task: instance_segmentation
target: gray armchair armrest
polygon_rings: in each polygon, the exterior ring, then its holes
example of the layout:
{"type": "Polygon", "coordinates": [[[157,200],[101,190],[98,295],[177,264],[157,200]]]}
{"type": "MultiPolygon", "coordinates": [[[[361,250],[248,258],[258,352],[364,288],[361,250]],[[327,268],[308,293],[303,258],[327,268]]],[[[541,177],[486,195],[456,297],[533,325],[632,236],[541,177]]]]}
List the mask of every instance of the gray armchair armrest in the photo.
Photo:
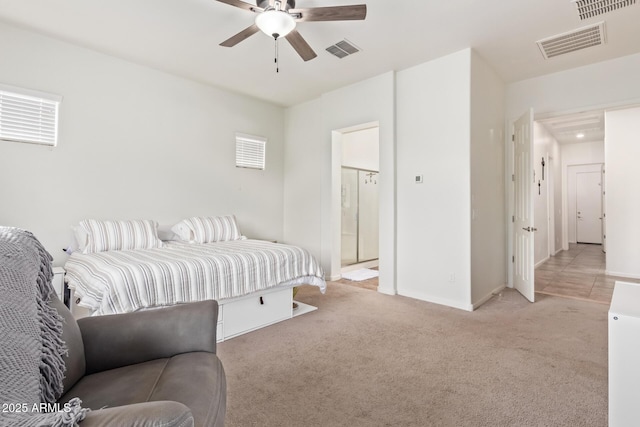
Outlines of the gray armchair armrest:
{"type": "Polygon", "coordinates": [[[188,407],[180,403],[172,401],[156,401],[96,410],[88,412],[86,418],[78,424],[82,427],[101,427],[124,426],[149,427],[192,427],[195,423],[191,412],[188,407]]]}
{"type": "Polygon", "coordinates": [[[86,364],[86,375],[97,372],[189,352],[200,351],[215,353],[218,310],[218,303],[213,300],[184,304],[160,309],[122,314],[83,318],[78,320],[84,345],[86,364]]]}

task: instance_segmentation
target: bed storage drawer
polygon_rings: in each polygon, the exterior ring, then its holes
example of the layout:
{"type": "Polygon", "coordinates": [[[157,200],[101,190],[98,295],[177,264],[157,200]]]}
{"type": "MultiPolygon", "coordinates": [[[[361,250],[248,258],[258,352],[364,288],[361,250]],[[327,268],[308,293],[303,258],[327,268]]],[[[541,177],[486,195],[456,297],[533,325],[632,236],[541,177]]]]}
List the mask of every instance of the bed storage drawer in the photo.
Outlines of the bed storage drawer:
{"type": "Polygon", "coordinates": [[[292,317],[292,305],[293,301],[291,288],[272,291],[265,291],[236,300],[225,303],[223,309],[223,323],[224,339],[230,338],[292,317]]]}

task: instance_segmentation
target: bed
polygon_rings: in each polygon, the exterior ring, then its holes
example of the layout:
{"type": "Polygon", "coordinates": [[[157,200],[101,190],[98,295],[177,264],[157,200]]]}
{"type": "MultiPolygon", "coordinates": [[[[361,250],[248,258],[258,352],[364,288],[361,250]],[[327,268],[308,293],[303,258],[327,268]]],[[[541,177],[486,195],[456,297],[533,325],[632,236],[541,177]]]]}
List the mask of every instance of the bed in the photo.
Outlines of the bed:
{"type": "MultiPolygon", "coordinates": [[[[223,340],[293,316],[293,287],[304,284],[317,286],[323,294],[326,288],[321,266],[308,251],[300,247],[260,240],[248,239],[234,232],[213,241],[195,238],[192,232],[185,235],[182,240],[162,241],[158,238],[151,238],[144,244],[122,244],[137,234],[146,238],[146,234],[123,226],[115,230],[105,226],[103,220],[95,228],[106,236],[103,240],[119,241],[115,250],[107,244],[96,250],[86,250],[73,252],[65,265],[65,282],[73,293],[72,302],[93,316],[137,311],[214,298],[220,303],[219,338],[223,340]]],[[[146,224],[152,235],[155,226],[146,224]]],[[[94,244],[94,249],[99,246],[89,240],[87,246],[94,244]]],[[[235,224],[235,217],[229,221],[235,224]]]]}

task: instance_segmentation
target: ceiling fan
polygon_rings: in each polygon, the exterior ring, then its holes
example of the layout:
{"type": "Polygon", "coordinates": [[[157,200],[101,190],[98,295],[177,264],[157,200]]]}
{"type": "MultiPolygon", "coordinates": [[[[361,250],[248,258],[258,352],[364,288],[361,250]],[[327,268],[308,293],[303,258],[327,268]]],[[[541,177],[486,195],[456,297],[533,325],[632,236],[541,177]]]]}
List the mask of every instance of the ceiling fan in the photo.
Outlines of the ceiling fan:
{"type": "Polygon", "coordinates": [[[365,20],[367,9],[365,4],[355,5],[295,9],[296,0],[256,0],[256,6],[240,0],[216,0],[223,3],[253,12],[257,14],[254,24],[219,44],[223,46],[232,47],[259,31],[263,32],[277,41],[281,37],[285,38],[305,62],[318,56],[295,28],[296,22],[358,20],[365,20]]]}

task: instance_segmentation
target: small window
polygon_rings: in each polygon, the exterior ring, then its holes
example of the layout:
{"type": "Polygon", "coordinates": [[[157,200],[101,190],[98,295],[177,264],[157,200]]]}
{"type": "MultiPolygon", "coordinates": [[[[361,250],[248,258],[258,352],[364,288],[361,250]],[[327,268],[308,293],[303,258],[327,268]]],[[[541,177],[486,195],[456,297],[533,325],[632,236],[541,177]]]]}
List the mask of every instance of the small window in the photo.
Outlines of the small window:
{"type": "Polygon", "coordinates": [[[262,137],[236,133],[236,167],[265,170],[265,148],[267,139],[262,137]]]}
{"type": "Polygon", "coordinates": [[[62,100],[61,96],[4,85],[0,85],[0,139],[4,140],[53,146],[57,145],[58,123],[58,113],[59,105],[62,100]]]}

